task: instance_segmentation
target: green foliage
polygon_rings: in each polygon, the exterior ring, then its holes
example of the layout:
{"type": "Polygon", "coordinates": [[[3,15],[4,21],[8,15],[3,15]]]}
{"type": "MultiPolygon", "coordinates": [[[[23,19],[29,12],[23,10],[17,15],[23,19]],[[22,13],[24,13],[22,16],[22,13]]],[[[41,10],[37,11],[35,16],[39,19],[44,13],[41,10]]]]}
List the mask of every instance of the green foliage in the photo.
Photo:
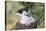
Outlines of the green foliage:
{"type": "Polygon", "coordinates": [[[18,2],[20,3],[26,7],[28,8],[32,7],[31,8],[35,5],[34,2],[18,2]]]}

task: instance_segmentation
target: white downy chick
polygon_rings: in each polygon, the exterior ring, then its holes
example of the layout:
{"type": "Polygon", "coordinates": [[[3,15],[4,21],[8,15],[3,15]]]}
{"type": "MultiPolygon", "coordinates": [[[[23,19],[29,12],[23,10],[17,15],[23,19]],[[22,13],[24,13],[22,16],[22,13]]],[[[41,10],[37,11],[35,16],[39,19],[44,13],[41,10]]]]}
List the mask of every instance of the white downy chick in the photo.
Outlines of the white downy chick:
{"type": "Polygon", "coordinates": [[[27,17],[29,16],[26,15],[30,13],[27,13],[31,11],[26,12],[25,10],[21,11],[23,10],[19,11],[23,13],[16,13],[16,15],[21,16],[21,21],[20,22],[21,24],[30,25],[30,23],[34,22],[36,20],[31,16],[27,17]]]}

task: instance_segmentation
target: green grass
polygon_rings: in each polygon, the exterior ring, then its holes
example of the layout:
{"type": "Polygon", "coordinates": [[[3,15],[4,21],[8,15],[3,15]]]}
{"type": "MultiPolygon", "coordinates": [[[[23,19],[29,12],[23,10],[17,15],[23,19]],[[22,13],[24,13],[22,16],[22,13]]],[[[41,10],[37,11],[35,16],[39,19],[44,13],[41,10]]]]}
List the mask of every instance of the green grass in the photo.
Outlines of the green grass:
{"type": "Polygon", "coordinates": [[[34,17],[37,16],[38,17],[40,21],[40,25],[37,27],[42,28],[46,27],[45,26],[45,16],[44,7],[41,5],[42,6],[36,5],[36,7],[34,7],[32,13],[34,16],[34,17]]]}

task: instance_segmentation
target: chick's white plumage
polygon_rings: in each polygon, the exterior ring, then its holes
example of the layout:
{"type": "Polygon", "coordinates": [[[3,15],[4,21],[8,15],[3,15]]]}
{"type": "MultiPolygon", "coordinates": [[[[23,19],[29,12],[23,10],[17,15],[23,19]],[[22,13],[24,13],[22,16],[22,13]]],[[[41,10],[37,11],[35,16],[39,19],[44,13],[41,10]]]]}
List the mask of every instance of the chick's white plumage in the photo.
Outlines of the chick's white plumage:
{"type": "Polygon", "coordinates": [[[20,23],[22,24],[29,25],[30,25],[30,20],[29,22],[30,18],[26,16],[22,16],[20,23]]]}
{"type": "Polygon", "coordinates": [[[21,14],[18,13],[17,15],[21,16],[21,21],[20,22],[21,24],[30,25],[30,23],[31,23],[35,21],[33,17],[29,16],[28,18],[27,13],[26,11],[22,11],[24,12],[21,14]]]}

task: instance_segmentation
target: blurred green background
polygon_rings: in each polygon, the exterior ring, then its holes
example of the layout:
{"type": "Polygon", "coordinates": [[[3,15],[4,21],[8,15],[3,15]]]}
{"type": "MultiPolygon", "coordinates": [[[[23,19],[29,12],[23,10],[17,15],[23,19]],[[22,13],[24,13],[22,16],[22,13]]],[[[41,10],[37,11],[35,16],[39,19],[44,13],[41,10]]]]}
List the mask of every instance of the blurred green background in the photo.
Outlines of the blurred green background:
{"type": "Polygon", "coordinates": [[[20,9],[26,7],[27,8],[31,8],[32,10],[30,14],[30,15],[34,17],[38,17],[40,21],[40,23],[37,28],[44,28],[45,26],[45,4],[44,3],[32,2],[21,2],[11,1],[7,1],[5,2],[6,6],[5,4],[6,12],[6,16],[7,18],[6,19],[7,23],[12,23],[15,19],[19,19],[18,18],[15,13],[20,9]]]}

